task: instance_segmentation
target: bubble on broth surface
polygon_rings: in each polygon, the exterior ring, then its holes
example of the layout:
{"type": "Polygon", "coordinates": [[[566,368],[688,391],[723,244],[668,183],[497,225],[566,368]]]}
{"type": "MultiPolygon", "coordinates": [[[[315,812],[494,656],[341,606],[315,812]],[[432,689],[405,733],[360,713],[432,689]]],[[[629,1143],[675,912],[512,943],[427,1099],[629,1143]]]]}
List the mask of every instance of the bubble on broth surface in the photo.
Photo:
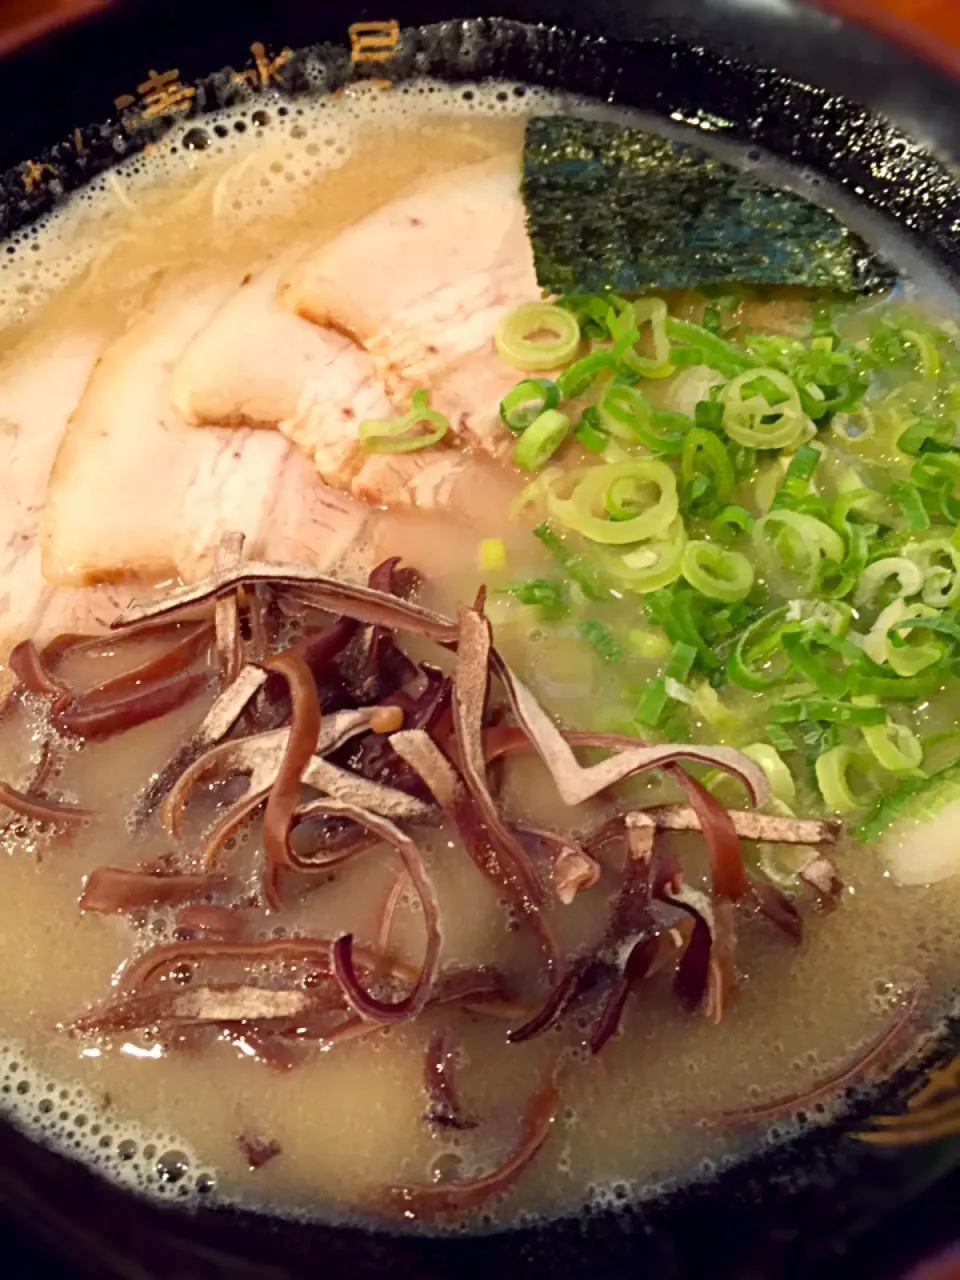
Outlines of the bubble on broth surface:
{"type": "MultiPolygon", "coordinates": [[[[95,282],[99,269],[117,246],[110,234],[110,224],[128,223],[119,234],[127,245],[150,232],[149,192],[174,187],[187,217],[210,214],[222,230],[223,240],[253,218],[267,218],[282,204],[288,204],[325,173],[341,168],[376,126],[429,128],[432,121],[520,118],[557,109],[561,99],[545,90],[493,83],[452,90],[442,83],[421,80],[395,86],[388,95],[365,92],[299,100],[294,115],[280,97],[268,97],[265,104],[244,103],[177,126],[144,154],[137,155],[94,179],[54,212],[9,239],[0,258],[0,281],[6,278],[0,305],[0,327],[17,323],[84,272],[95,282]]],[[[317,94],[323,91],[325,74],[307,63],[307,74],[317,94]]],[[[119,303],[135,307],[134,297],[119,303]]]]}
{"type": "Polygon", "coordinates": [[[189,1145],[177,1135],[153,1132],[128,1118],[115,1115],[109,1098],[99,1097],[81,1085],[64,1083],[33,1067],[21,1046],[0,1044],[0,1086],[4,1094],[3,1113],[29,1136],[85,1162],[103,1176],[131,1191],[142,1192],[148,1187],[161,1198],[171,1198],[175,1191],[182,1202],[182,1182],[193,1188],[187,1198],[200,1194],[192,1175],[202,1165],[189,1145]]]}

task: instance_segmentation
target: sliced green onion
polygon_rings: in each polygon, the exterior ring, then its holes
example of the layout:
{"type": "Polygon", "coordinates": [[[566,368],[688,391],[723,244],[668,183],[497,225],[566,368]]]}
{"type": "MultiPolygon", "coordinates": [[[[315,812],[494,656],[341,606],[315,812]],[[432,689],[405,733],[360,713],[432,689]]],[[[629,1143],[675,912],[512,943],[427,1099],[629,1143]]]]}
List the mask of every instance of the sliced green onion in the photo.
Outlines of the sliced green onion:
{"type": "Polygon", "coordinates": [[[678,454],[683,448],[684,440],[693,423],[686,415],[664,410],[654,410],[642,393],[635,387],[615,382],[606,388],[597,408],[602,426],[611,434],[622,440],[631,441],[640,440],[655,453],[678,454]]]}
{"type": "Polygon", "coordinates": [[[916,735],[907,726],[885,719],[883,724],[862,727],[861,731],[865,744],[882,767],[895,774],[915,772],[923,762],[923,747],[916,735]]]}
{"type": "Polygon", "coordinates": [[[865,768],[868,763],[861,752],[847,745],[840,745],[822,753],[816,761],[815,770],[818,785],[827,806],[838,813],[849,813],[861,808],[870,797],[872,791],[860,796],[855,795],[850,785],[849,774],[853,767],[865,768]]]}
{"type": "Polygon", "coordinates": [[[679,506],[674,473],[666,464],[654,459],[636,459],[588,469],[567,500],[549,492],[547,496],[548,507],[556,519],[595,542],[612,545],[622,545],[662,535],[677,517],[679,506]],[[630,519],[610,519],[606,499],[611,486],[616,485],[618,493],[623,494],[622,482],[630,482],[636,489],[635,504],[643,513],[630,519]],[[641,486],[652,486],[657,492],[656,502],[645,502],[641,486]]]}
{"type": "Polygon", "coordinates": [[[678,642],[674,646],[665,664],[661,675],[653,679],[648,685],[637,707],[634,717],[638,722],[655,727],[660,723],[671,696],[669,689],[681,685],[689,676],[697,656],[696,648],[683,642],[678,642]]]}
{"type": "Polygon", "coordinates": [[[607,489],[604,499],[605,509],[613,520],[625,520],[635,518],[638,514],[638,487],[633,479],[626,477],[611,482],[607,489]]]}
{"type": "Polygon", "coordinates": [[[900,676],[911,677],[941,662],[946,652],[944,644],[936,641],[922,644],[907,644],[907,637],[912,629],[916,628],[935,629],[938,616],[935,610],[920,603],[906,605],[902,598],[897,598],[880,613],[863,643],[863,651],[878,665],[886,664],[900,676]],[[899,643],[892,643],[890,633],[895,630],[899,633],[899,643]]]}
{"type": "Polygon", "coordinates": [[[870,603],[876,596],[883,585],[891,578],[896,578],[899,585],[896,595],[901,598],[906,598],[919,592],[924,585],[924,574],[922,568],[910,559],[901,556],[883,558],[872,563],[861,573],[854,596],[854,604],[859,607],[870,603]]]}
{"type": "Polygon", "coordinates": [[[547,410],[556,409],[560,402],[560,391],[557,383],[545,378],[523,380],[515,385],[502,399],[500,405],[500,416],[505,425],[513,432],[520,433],[530,426],[541,413],[547,410]]]}
{"type": "Polygon", "coordinates": [[[853,619],[853,610],[849,604],[840,600],[821,600],[801,605],[801,617],[811,629],[821,625],[834,637],[841,640],[848,635],[853,619]]]}
{"type": "Polygon", "coordinates": [[[781,643],[791,662],[799,674],[808,681],[826,698],[840,700],[848,692],[847,675],[827,665],[825,658],[828,653],[858,660],[862,655],[857,648],[832,633],[821,623],[809,628],[805,623],[786,625],[781,634],[781,643]]]}
{"type": "Polygon", "coordinates": [[[660,723],[668,704],[669,699],[664,678],[659,676],[653,678],[647,686],[634,712],[634,720],[640,724],[655,727],[660,723]]]}
{"type": "Polygon", "coordinates": [[[578,624],[577,631],[597,652],[606,661],[616,661],[622,656],[622,648],[610,629],[599,621],[588,619],[578,624]]]}
{"type": "MultiPolygon", "coordinates": [[[[728,378],[752,367],[756,363],[747,353],[740,351],[705,328],[668,315],[665,322],[665,334],[672,342],[684,344],[691,349],[692,363],[704,364],[716,370],[728,378]]],[[[674,349],[671,353],[671,361],[679,368],[678,352],[674,349]]]]}
{"type": "Polygon", "coordinates": [[[604,561],[604,568],[616,584],[637,593],[644,594],[658,591],[676,581],[681,575],[682,555],[686,542],[686,533],[682,520],[678,518],[665,532],[664,537],[645,541],[626,553],[609,555],[604,561]]]}
{"type": "Polygon", "coordinates": [[[915,484],[903,481],[897,481],[890,485],[888,496],[898,503],[908,524],[912,529],[919,530],[929,527],[929,518],[920,492],[915,484]]]}
{"type": "Polygon", "coordinates": [[[868,389],[869,381],[862,354],[848,344],[830,339],[814,339],[808,347],[790,337],[754,334],[747,337],[746,342],[749,349],[761,363],[775,367],[790,376],[799,391],[803,409],[813,419],[820,420],[828,415],[853,410],[868,389]]]}
{"type": "Polygon", "coordinates": [[[607,325],[607,318],[610,312],[610,300],[608,296],[595,294],[566,294],[557,299],[556,305],[570,311],[579,321],[582,335],[587,338],[604,341],[610,337],[607,325]]]}
{"type": "Polygon", "coordinates": [[[597,602],[610,600],[610,593],[590,567],[575,553],[566,546],[563,539],[548,523],[544,522],[534,529],[534,534],[565,570],[570,578],[577,584],[586,598],[597,602]]]}
{"type": "Polygon", "coordinates": [[[649,423],[652,417],[652,406],[640,390],[627,384],[615,382],[606,387],[597,407],[603,428],[618,439],[630,442],[640,438],[640,433],[649,423]]]}
{"type": "Polygon", "coordinates": [[[736,534],[742,532],[749,532],[754,523],[754,518],[742,507],[738,505],[731,505],[722,509],[711,521],[710,530],[713,537],[722,542],[731,541],[736,534]]]}
{"type": "Polygon", "coordinates": [[[960,642],[960,621],[956,617],[944,616],[928,606],[914,605],[910,607],[914,610],[912,620],[909,615],[903,620],[898,620],[891,625],[890,632],[894,639],[895,646],[902,647],[906,643],[899,638],[898,633],[903,630],[924,630],[948,636],[956,642],[960,642]]]}
{"type": "Polygon", "coordinates": [[[383,420],[367,419],[359,423],[358,436],[362,448],[369,453],[388,454],[398,454],[417,451],[438,443],[446,434],[449,429],[449,421],[443,414],[429,408],[429,391],[419,390],[413,393],[410,410],[400,418],[383,420]],[[425,431],[420,429],[426,425],[429,429],[425,431]]]}
{"type": "Polygon", "coordinates": [[[538,471],[544,466],[566,439],[570,432],[570,419],[564,414],[554,409],[548,409],[537,417],[524,431],[514,446],[513,459],[517,466],[526,471],[538,471]]]}
{"type": "Polygon", "coordinates": [[[786,455],[774,457],[757,465],[753,487],[753,501],[762,515],[770,511],[788,465],[789,465],[786,455]]]}
{"type": "Polygon", "coordinates": [[[504,569],[506,562],[506,548],[503,538],[486,538],[480,540],[478,547],[478,562],[481,572],[493,572],[504,569]]]}
{"type": "Polygon", "coordinates": [[[935,664],[913,677],[878,675],[873,674],[873,670],[882,672],[882,668],[851,670],[848,679],[848,691],[853,695],[871,695],[879,698],[910,702],[929,697],[943,684],[944,677],[939,664],[935,664]]]}
{"type": "Polygon", "coordinates": [[[601,350],[591,352],[568,366],[557,378],[557,385],[561,397],[565,400],[577,398],[585,393],[605,371],[613,371],[616,367],[616,359],[609,351],[601,350]]]}
{"type": "Polygon", "coordinates": [[[895,788],[877,801],[872,809],[855,830],[856,838],[865,843],[872,842],[894,822],[901,818],[927,821],[944,807],[960,797],[960,767],[952,765],[926,777],[900,776],[895,788]]]}
{"type": "Polygon", "coordinates": [[[626,307],[619,315],[608,318],[608,327],[615,343],[614,348],[619,365],[627,370],[649,378],[667,377],[673,370],[670,360],[671,349],[665,326],[668,320],[667,304],[662,298],[651,297],[639,299],[626,307]],[[649,325],[653,357],[644,356],[636,349],[645,325],[649,325]]]}
{"type": "Polygon", "coordinates": [[[729,502],[736,480],[732,463],[723,441],[712,432],[696,427],[687,432],[683,445],[681,460],[681,476],[684,483],[685,506],[695,510],[709,505],[715,510],[729,502]],[[703,494],[696,494],[693,487],[698,479],[707,481],[703,494]]]}
{"type": "Polygon", "coordinates": [[[741,715],[724,703],[713,686],[707,681],[702,681],[693,688],[693,707],[704,719],[722,733],[739,725],[742,721],[741,715]]]}
{"type": "Polygon", "coordinates": [[[772,509],[793,508],[807,495],[813,475],[821,459],[820,450],[808,445],[799,445],[791,459],[772,505],[772,509]]]}
{"type": "Polygon", "coordinates": [[[648,595],[645,601],[647,615],[661,627],[675,644],[683,643],[694,649],[702,666],[709,670],[719,670],[722,666],[711,645],[702,633],[700,627],[700,610],[695,617],[694,606],[699,604],[699,598],[688,591],[681,589],[665,589],[648,595]]]}
{"type": "Polygon", "coordinates": [[[702,319],[702,323],[703,327],[713,334],[720,334],[722,327],[722,319],[720,309],[715,305],[711,304],[704,308],[702,319]]]}
{"type": "Polygon", "coordinates": [[[935,344],[927,335],[912,329],[904,328],[903,334],[917,349],[919,357],[920,370],[924,377],[931,379],[936,378],[942,366],[942,360],[935,344]]]}
{"type": "Polygon", "coordinates": [[[770,743],[774,747],[781,753],[795,751],[796,746],[787,731],[779,725],[771,722],[766,727],[766,733],[770,743]]]}
{"type": "Polygon", "coordinates": [[[770,511],[755,522],[752,531],[752,538],[758,559],[770,566],[776,559],[784,568],[803,579],[807,591],[812,591],[817,583],[822,560],[826,559],[838,565],[844,561],[846,549],[839,534],[822,521],[810,515],[787,509],[770,511]]]}
{"type": "Polygon", "coordinates": [[[668,638],[659,631],[648,628],[630,630],[627,634],[627,639],[632,649],[641,656],[648,659],[661,659],[669,653],[671,646],[668,638]]]}
{"type": "Polygon", "coordinates": [[[960,480],[960,453],[925,453],[912,467],[910,473],[911,481],[921,492],[921,499],[927,512],[940,516],[953,526],[960,521],[960,503],[953,493],[960,480]]]}
{"type": "Polygon", "coordinates": [[[886,719],[886,713],[883,708],[876,706],[858,706],[829,700],[803,697],[796,699],[788,699],[776,703],[770,707],[768,714],[771,722],[782,724],[810,722],[862,725],[882,725],[886,719]]]}
{"type": "Polygon", "coordinates": [[[599,415],[595,407],[591,406],[583,410],[574,430],[574,435],[583,446],[590,452],[597,454],[602,454],[609,443],[609,438],[600,426],[599,415]]]}
{"type": "Polygon", "coordinates": [[[900,451],[916,456],[928,449],[947,449],[952,445],[955,434],[955,425],[951,422],[934,418],[920,417],[902,429],[896,437],[895,444],[900,451]]]}
{"type": "Polygon", "coordinates": [[[920,542],[911,542],[904,549],[904,555],[917,566],[923,577],[921,597],[925,604],[938,609],[949,608],[960,602],[960,551],[951,538],[930,538],[920,542]]]}
{"type": "Polygon", "coordinates": [[[695,405],[694,420],[696,426],[702,429],[717,432],[722,430],[724,407],[721,402],[713,400],[701,400],[695,405]]]}
{"type": "Polygon", "coordinates": [[[724,407],[724,429],[731,438],[742,444],[759,449],[790,449],[803,440],[809,419],[803,411],[796,387],[786,375],[775,369],[762,368],[747,371],[734,378],[721,390],[720,397],[724,407]]]}
{"type": "Polygon", "coordinates": [[[851,469],[842,476],[838,485],[839,492],[831,508],[830,522],[834,528],[843,531],[847,525],[850,513],[854,512],[863,519],[881,525],[892,525],[894,522],[890,505],[876,492],[863,486],[855,471],[851,469]]]}
{"type": "Polygon", "coordinates": [[[770,786],[772,795],[784,804],[793,805],[796,799],[796,785],[790,770],[774,747],[766,743],[755,743],[742,748],[743,753],[759,765],[766,775],[770,786]]]}
{"type": "Polygon", "coordinates": [[[511,586],[505,589],[521,603],[530,606],[537,606],[559,612],[567,607],[567,593],[564,583],[549,579],[533,579],[526,582],[511,586]]]}
{"type": "Polygon", "coordinates": [[[687,543],[682,556],[682,574],[691,587],[710,598],[730,602],[744,599],[750,592],[754,579],[754,570],[749,560],[738,552],[720,547],[704,540],[692,540],[687,543]]]}
{"type": "Polygon", "coordinates": [[[821,560],[817,576],[816,585],[820,593],[826,596],[840,598],[847,596],[859,580],[867,563],[869,551],[869,545],[866,533],[862,525],[851,522],[846,525],[846,554],[842,562],[838,564],[825,557],[821,560]]]}
{"type": "Polygon", "coordinates": [[[503,317],[498,324],[494,336],[496,348],[502,359],[513,367],[526,371],[544,371],[567,365],[577,355],[581,340],[580,327],[576,316],[564,308],[547,303],[523,303],[503,317]]]}
{"type": "Polygon", "coordinates": [[[751,691],[764,691],[783,681],[789,668],[789,661],[776,667],[772,666],[774,659],[785,657],[780,641],[787,615],[787,608],[783,606],[766,613],[744,629],[727,661],[727,675],[731,681],[751,691]]]}

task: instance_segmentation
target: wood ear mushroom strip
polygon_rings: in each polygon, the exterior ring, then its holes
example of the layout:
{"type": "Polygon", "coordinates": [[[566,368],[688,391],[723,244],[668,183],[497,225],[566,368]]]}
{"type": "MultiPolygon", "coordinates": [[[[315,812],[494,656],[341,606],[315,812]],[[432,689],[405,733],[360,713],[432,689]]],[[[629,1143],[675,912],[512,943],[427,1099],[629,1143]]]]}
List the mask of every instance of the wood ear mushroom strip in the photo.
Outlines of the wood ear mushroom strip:
{"type": "MultiPolygon", "coordinates": [[[[749,811],[727,810],[737,834],[744,839],[763,842],[814,845],[836,843],[840,828],[839,823],[763,814],[749,811]]],[[[659,829],[677,831],[701,831],[700,817],[690,805],[668,804],[648,808],[642,811],[659,829]]]]}
{"type": "MultiPolygon", "coordinates": [[[[226,685],[230,683],[237,677],[241,663],[241,652],[239,626],[238,592],[234,591],[217,599],[215,607],[215,631],[221,681],[226,685]]],[[[225,570],[239,566],[242,560],[245,535],[238,530],[223,534],[216,554],[215,563],[216,570],[225,570]]]]}
{"type": "Polygon", "coordinates": [[[451,620],[421,606],[366,586],[346,583],[306,567],[250,561],[241,565],[215,572],[198,583],[174,589],[160,598],[136,602],[120,614],[110,626],[114,631],[154,618],[165,616],[211,600],[238,588],[263,583],[282,588],[288,586],[307,590],[314,607],[353,618],[365,623],[404,630],[444,644],[455,644],[458,637],[458,625],[451,620]]]}

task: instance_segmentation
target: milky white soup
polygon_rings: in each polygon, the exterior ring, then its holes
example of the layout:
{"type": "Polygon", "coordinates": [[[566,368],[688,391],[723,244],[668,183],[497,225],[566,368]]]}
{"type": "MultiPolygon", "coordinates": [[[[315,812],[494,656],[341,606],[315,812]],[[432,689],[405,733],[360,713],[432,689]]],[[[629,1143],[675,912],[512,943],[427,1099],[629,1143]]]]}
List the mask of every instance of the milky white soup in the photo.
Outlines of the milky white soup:
{"type": "MultiPolygon", "coordinates": [[[[282,106],[204,120],[205,149],[184,148],[181,133],[99,179],[49,220],[19,235],[4,267],[0,416],[4,482],[3,655],[29,637],[40,649],[61,635],[100,636],[126,606],[209,574],[225,533],[242,532],[246,559],[307,565],[357,583],[389,555],[423,575],[415,599],[450,618],[486,582],[495,639],[508,661],[564,726],[668,739],[665,726],[626,725],[639,694],[663,669],[663,630],[645,613],[643,592],[611,599],[592,643],[583,632],[593,606],[572,591],[561,619],[510,592],[519,583],[569,581],[532,529],[544,516],[537,493],[515,503],[531,476],[518,470],[496,406],[521,373],[498,361],[491,332],[504,309],[538,298],[518,191],[524,120],[558,105],[512,85],[456,90],[401,88],[384,98],[282,106]],[[461,434],[434,449],[386,455],[359,447],[359,423],[397,418],[422,386],[461,434]]],[[[216,657],[199,647],[186,668],[200,677],[191,696],[140,726],[97,736],[66,728],[51,696],[20,690],[10,670],[0,734],[0,776],[19,791],[91,813],[60,823],[6,810],[0,871],[0,1054],[5,1110],[28,1131],[131,1189],[187,1205],[215,1201],[322,1219],[391,1216],[405,1210],[388,1189],[423,1184],[454,1188],[445,1212],[412,1212],[430,1227],[551,1215],[635,1199],[673,1180],[703,1176],[750,1149],[835,1111],[844,1092],[823,1087],[899,1026],[892,1062],[939,1013],[960,968],[960,857],[947,808],[936,817],[937,858],[928,866],[903,822],[879,851],[845,835],[828,852],[844,886],[830,911],[796,875],[815,850],[746,841],[749,873],[794,895],[804,926],[797,944],[751,909],[737,916],[737,985],[718,1022],[677,1002],[672,953],[627,1000],[616,1032],[596,1055],[582,1044],[597,1010],[587,998],[541,1035],[507,1041],[542,1005],[549,986],[535,938],[501,886],[469,858],[449,821],[411,824],[436,893],[442,925],[441,971],[508,976],[487,1008],[432,1002],[413,1019],[277,1041],[236,1017],[202,1025],[95,1027],[83,1015],[110,1007],[134,961],[153,947],[219,937],[229,916],[246,942],[351,936],[415,974],[423,956],[424,916],[391,846],[375,843],[323,874],[289,875],[275,906],[263,901],[261,814],[237,826],[218,854],[226,881],[191,901],[112,912],[79,908],[86,880],[98,867],[198,871],[198,850],[236,794],[201,786],[176,839],[139,810],[144,791],[193,736],[218,691],[216,657]],[[527,1107],[548,1081],[557,1087],[535,1155],[493,1195],[457,1199],[456,1186],[498,1169],[524,1143],[527,1107]],[[457,1115],[439,1116],[424,1077],[440,1043],[457,1115]]],[[[498,798],[509,820],[579,839],[615,813],[681,798],[665,774],[646,774],[580,806],[564,805],[544,766],[528,753],[507,759],[498,798]]],[[[603,932],[624,875],[622,844],[597,855],[599,879],[548,899],[542,912],[567,958],[589,954],[603,932]]],[[[213,615],[200,613],[172,628],[129,641],[61,647],[55,675],[77,691],[154,659],[213,615]]],[[[769,695],[718,691],[736,717],[731,731],[680,696],[672,724],[688,741],[743,746],[766,743],[769,695]]],[[[810,300],[792,293],[742,303],[756,332],[809,336],[810,300]]],[[[317,965],[291,959],[223,968],[223,980],[310,993],[317,965]]],[[[955,703],[947,676],[902,722],[918,740],[938,734],[948,755],[955,703]]],[[[330,617],[276,597],[266,658],[330,617]]],[[[794,815],[856,823],[866,809],[839,814],[795,760],[794,815]]],[[[661,846],[683,858],[689,885],[707,885],[702,838],[669,832],[661,846]]],[[[451,653],[398,631],[397,641],[414,659],[451,672],[451,653]]],[[[598,462],[571,440],[552,462],[567,471],[598,462]]],[[[739,783],[707,778],[726,806],[749,808],[739,783]]],[[[649,390],[656,404],[691,414],[693,406],[668,399],[680,375],[649,390]]],[[[670,296],[676,315],[702,318],[704,298],[670,296]]],[[[187,992],[197,978],[189,962],[162,976],[187,992]]],[[[862,605],[853,626],[869,631],[877,611],[862,605]]],[[[370,640],[359,627],[344,671],[370,640]]],[[[879,448],[859,462],[866,468],[890,464],[879,448]]],[[[674,951],[689,938],[673,911],[674,951]]]]}

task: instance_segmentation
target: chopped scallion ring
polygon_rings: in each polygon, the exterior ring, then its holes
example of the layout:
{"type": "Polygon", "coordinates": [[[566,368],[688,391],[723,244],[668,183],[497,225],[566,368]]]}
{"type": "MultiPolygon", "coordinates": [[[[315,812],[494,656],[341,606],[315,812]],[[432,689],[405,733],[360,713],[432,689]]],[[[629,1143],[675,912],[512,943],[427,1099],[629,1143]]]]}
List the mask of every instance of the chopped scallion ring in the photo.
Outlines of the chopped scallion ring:
{"type": "Polygon", "coordinates": [[[766,690],[783,681],[789,670],[790,661],[782,662],[784,655],[781,639],[787,619],[787,606],[782,606],[766,613],[742,631],[734,649],[727,661],[727,674],[729,679],[742,687],[755,692],[766,690]]]}
{"type": "Polygon", "coordinates": [[[618,315],[613,307],[608,318],[608,328],[614,340],[613,352],[620,368],[647,378],[664,378],[675,372],[670,360],[671,344],[666,332],[667,303],[661,298],[647,297],[626,305],[618,315]],[[652,356],[644,355],[636,349],[648,324],[652,356]]]}
{"type": "Polygon", "coordinates": [[[750,355],[738,349],[701,326],[668,315],[664,327],[666,336],[673,342],[684,344],[686,349],[671,349],[671,361],[677,367],[702,364],[714,369],[729,378],[750,368],[756,363],[750,355]]]}
{"type": "Polygon", "coordinates": [[[495,345],[502,359],[514,367],[526,371],[544,371],[568,365],[576,356],[580,348],[581,336],[579,322],[571,312],[549,303],[526,303],[520,305],[501,319],[495,331],[495,345]]]}
{"type": "Polygon", "coordinates": [[[846,550],[843,540],[837,532],[822,521],[808,514],[787,509],[772,510],[757,520],[752,529],[752,537],[758,558],[763,562],[777,564],[802,580],[805,589],[811,593],[815,588],[823,559],[839,565],[844,561],[846,550]]]}
{"type": "Polygon", "coordinates": [[[678,454],[682,451],[687,434],[693,426],[692,420],[685,414],[667,410],[655,410],[636,387],[616,382],[606,388],[597,408],[601,423],[608,432],[619,439],[632,443],[638,439],[654,452],[661,454],[678,454]]]}
{"type": "Polygon", "coordinates": [[[639,594],[655,592],[677,580],[681,575],[682,553],[687,540],[682,520],[677,518],[662,537],[639,543],[636,548],[621,555],[614,555],[604,562],[604,567],[611,580],[618,586],[639,594]]]}
{"type": "MultiPolygon", "coordinates": [[[[588,469],[568,499],[563,499],[551,492],[547,494],[548,506],[554,516],[569,528],[596,542],[613,545],[641,542],[664,533],[677,517],[679,506],[675,474],[665,463],[654,459],[635,459],[588,469]],[[647,486],[656,492],[656,500],[647,503],[641,513],[629,519],[611,518],[607,500],[612,485],[622,494],[622,481],[630,481],[636,486],[647,486]]],[[[524,443],[532,427],[519,442],[524,443]]],[[[638,506],[644,505],[638,497],[638,506]]]]}
{"type": "Polygon", "coordinates": [[[695,426],[687,434],[682,446],[681,476],[684,483],[685,509],[700,514],[709,515],[730,501],[736,481],[733,465],[723,440],[711,431],[695,426]],[[700,480],[703,493],[696,492],[693,484],[700,480]]]}
{"type": "Polygon", "coordinates": [[[581,444],[591,453],[602,454],[609,443],[609,438],[599,425],[599,416],[595,407],[591,406],[584,410],[574,429],[574,434],[581,444]]]}
{"type": "Polygon", "coordinates": [[[878,593],[882,586],[892,578],[896,578],[898,583],[897,597],[906,598],[920,592],[924,584],[924,573],[920,565],[903,556],[881,558],[866,567],[861,574],[853,598],[854,604],[859,607],[870,603],[878,593]]]}
{"type": "Polygon", "coordinates": [[[739,552],[724,548],[703,540],[694,540],[687,543],[682,556],[682,573],[687,582],[697,591],[709,598],[729,602],[741,601],[748,595],[753,585],[754,571],[748,559],[739,552]]]}
{"type": "Polygon", "coordinates": [[[573,399],[582,395],[607,371],[613,371],[616,367],[616,359],[610,351],[594,351],[571,364],[559,375],[556,384],[563,399],[573,399]]]}
{"type": "Polygon", "coordinates": [[[789,377],[775,368],[758,368],[740,374],[723,387],[719,396],[724,406],[723,426],[727,434],[739,443],[759,449],[788,449],[802,442],[811,423],[802,408],[798,391],[789,377]]]}
{"type": "Polygon", "coordinates": [[[558,408],[560,401],[560,392],[557,383],[545,378],[523,380],[514,386],[502,399],[500,405],[500,416],[507,428],[515,433],[521,433],[544,411],[558,408]]]}
{"type": "Polygon", "coordinates": [[[817,782],[825,803],[836,812],[842,814],[855,811],[863,806],[875,793],[872,787],[859,796],[854,793],[850,781],[850,772],[855,767],[865,773],[869,768],[869,761],[862,752],[848,745],[840,745],[823,752],[818,758],[815,765],[817,782]]]}
{"type": "Polygon", "coordinates": [[[882,767],[895,774],[910,773],[917,771],[923,762],[923,747],[918,737],[906,726],[886,718],[883,724],[864,726],[861,731],[865,744],[882,767]]]}
{"type": "Polygon", "coordinates": [[[790,770],[776,749],[771,745],[759,742],[743,747],[743,753],[756,762],[763,770],[769,780],[772,796],[786,805],[793,805],[797,796],[796,785],[790,770]]]}
{"type": "Polygon", "coordinates": [[[904,556],[919,569],[923,577],[921,597],[925,604],[938,609],[950,608],[960,603],[960,551],[954,542],[955,534],[951,537],[927,538],[920,542],[909,543],[904,549],[904,556]]]}
{"type": "Polygon", "coordinates": [[[516,465],[527,471],[539,471],[566,439],[570,432],[570,418],[553,408],[542,413],[527,427],[514,446],[513,457],[516,465]]]}
{"type": "Polygon", "coordinates": [[[411,409],[399,419],[378,420],[366,419],[359,424],[358,435],[361,446],[366,452],[384,454],[398,454],[422,450],[439,442],[448,432],[450,425],[448,419],[441,413],[429,408],[429,392],[419,389],[412,396],[411,409]],[[421,430],[425,426],[429,429],[421,430]]]}

